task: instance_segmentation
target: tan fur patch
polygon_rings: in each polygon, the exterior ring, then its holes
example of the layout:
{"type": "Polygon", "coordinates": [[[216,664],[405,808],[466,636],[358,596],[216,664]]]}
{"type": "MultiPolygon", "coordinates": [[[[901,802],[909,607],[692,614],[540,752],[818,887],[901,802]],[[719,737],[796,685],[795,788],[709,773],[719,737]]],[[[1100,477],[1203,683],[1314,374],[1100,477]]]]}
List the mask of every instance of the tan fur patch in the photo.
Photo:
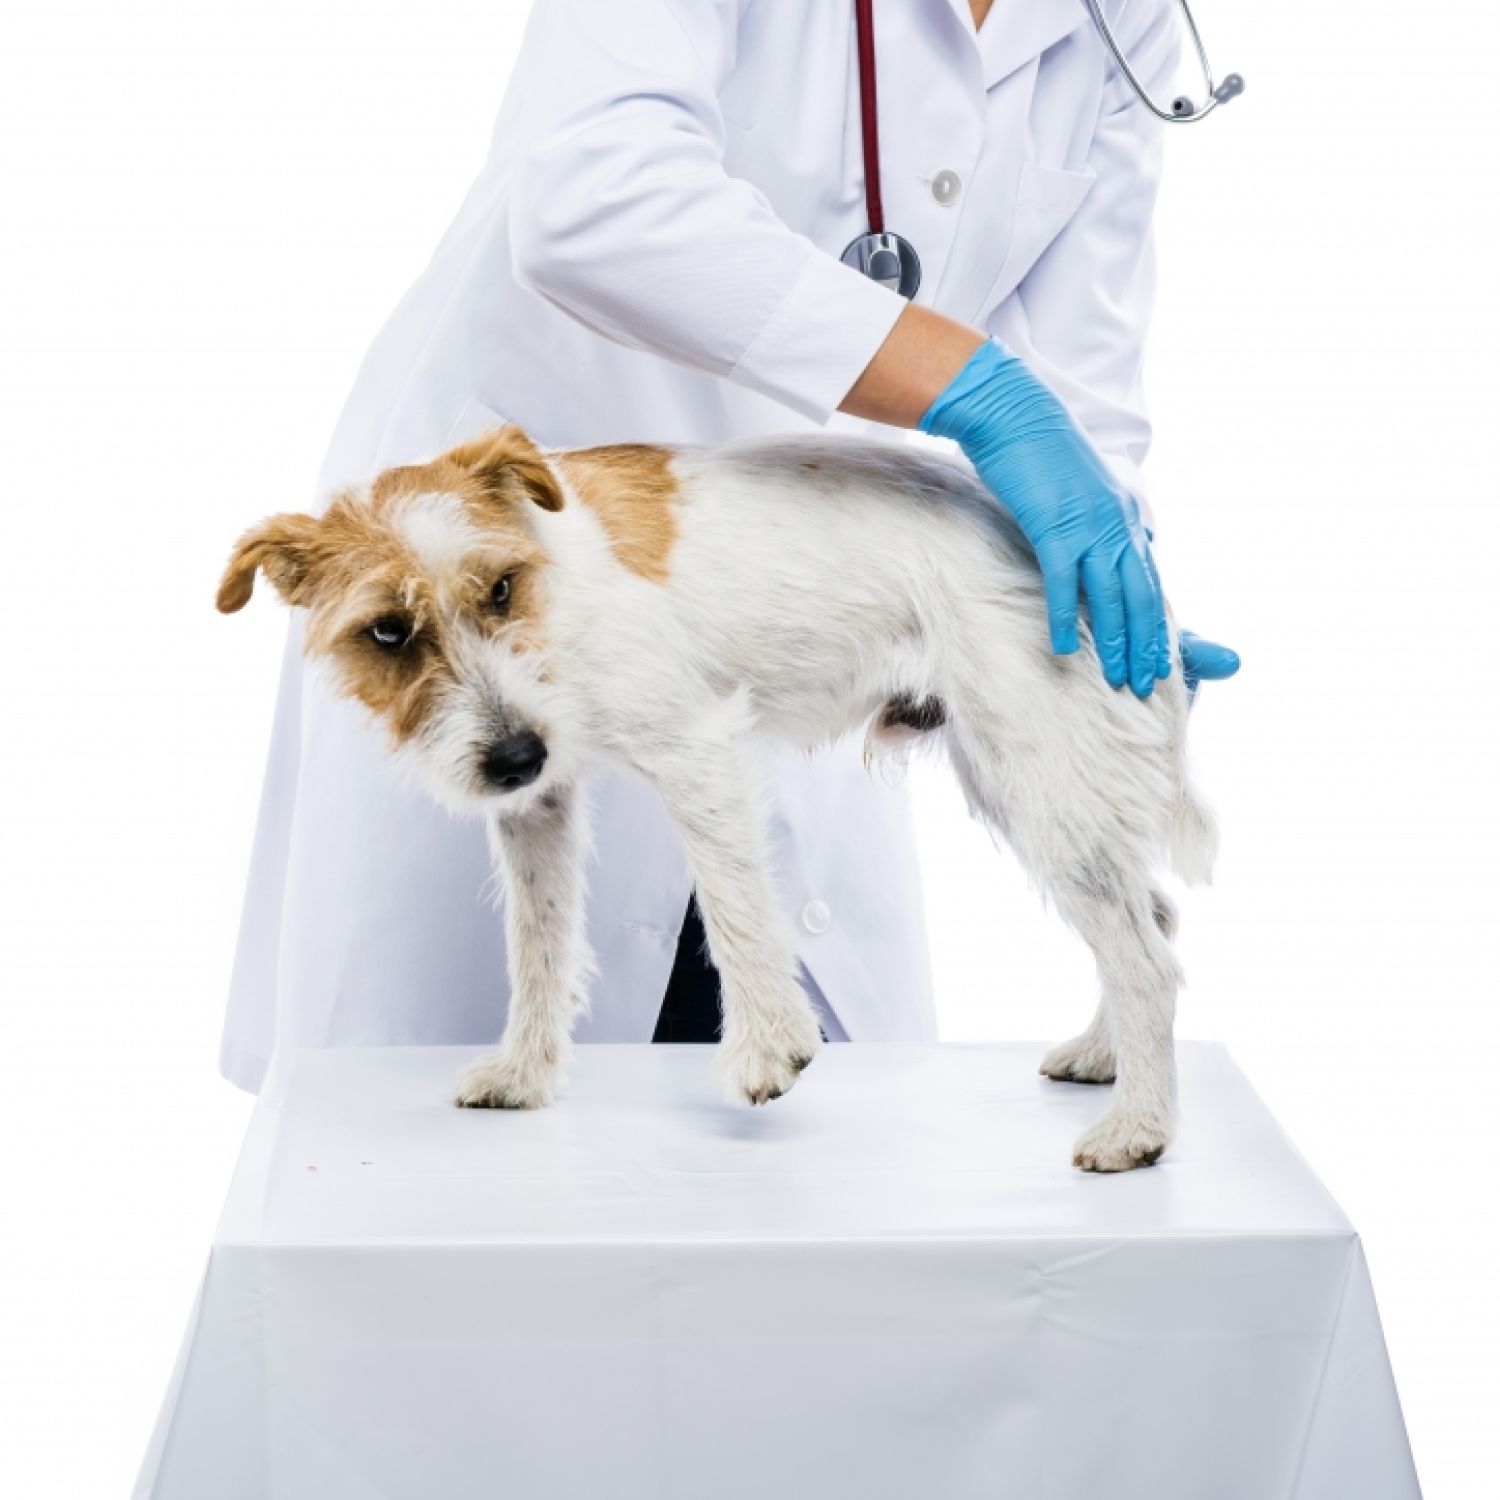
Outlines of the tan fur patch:
{"type": "Polygon", "coordinates": [[[678,533],[676,506],[678,484],[672,469],[672,451],[651,445],[623,444],[573,451],[558,456],[555,460],[580,500],[598,516],[620,561],[639,576],[660,583],[670,575],[669,558],[678,533]]]}

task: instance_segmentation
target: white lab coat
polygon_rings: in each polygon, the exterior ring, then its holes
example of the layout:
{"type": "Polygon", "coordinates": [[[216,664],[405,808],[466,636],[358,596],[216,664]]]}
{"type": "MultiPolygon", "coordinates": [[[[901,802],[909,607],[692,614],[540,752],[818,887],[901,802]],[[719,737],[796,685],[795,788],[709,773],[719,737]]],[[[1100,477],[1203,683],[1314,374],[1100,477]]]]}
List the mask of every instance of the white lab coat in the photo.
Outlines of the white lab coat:
{"type": "MultiPolygon", "coordinates": [[[[631,440],[705,442],[825,424],[887,334],[904,304],[836,259],[865,223],[852,3],[842,0],[538,0],[499,118],[488,160],[447,235],[368,353],[333,439],[319,491],[422,457],[505,418],[552,446],[631,440]]],[[[1142,339],[1153,288],[1149,234],[1162,129],[1124,88],[1079,0],[999,0],[977,36],[965,0],[876,0],[882,171],[887,223],[914,243],[924,268],[918,300],[1000,337],[1063,397],[1098,447],[1135,490],[1149,435],[1139,387],[1142,339]],[[958,176],[958,195],[932,189],[940,171],[958,176]]],[[[504,936],[484,890],[488,873],[482,829],[452,821],[405,782],[376,730],[301,665],[294,624],[277,711],[223,1046],[225,1073],[253,1089],[274,1046],[489,1042],[502,1030],[506,1000],[504,936]]],[[[777,756],[768,765],[780,885],[803,963],[851,1039],[929,1039],[933,1016],[915,852],[903,793],[865,774],[853,743],[813,757],[777,756]]],[[[602,974],[580,1040],[643,1040],[651,1036],[692,882],[676,838],[652,790],[623,778],[598,788],[589,922],[602,974]]],[[[1144,78],[1163,87],[1177,47],[1168,0],[1106,0],[1108,12],[1144,78]]]]}

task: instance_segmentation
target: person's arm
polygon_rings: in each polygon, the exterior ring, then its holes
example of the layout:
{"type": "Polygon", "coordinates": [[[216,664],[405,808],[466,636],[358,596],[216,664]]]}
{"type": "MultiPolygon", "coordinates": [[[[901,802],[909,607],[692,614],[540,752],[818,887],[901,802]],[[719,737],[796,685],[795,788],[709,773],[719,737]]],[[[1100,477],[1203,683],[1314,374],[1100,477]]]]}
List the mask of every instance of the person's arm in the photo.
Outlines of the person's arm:
{"type": "MultiPolygon", "coordinates": [[[[1155,286],[1151,224],[1160,172],[1163,128],[1112,68],[1086,163],[1095,180],[1085,201],[999,312],[991,331],[1006,341],[976,355],[977,335],[918,307],[906,313],[844,402],[845,411],[903,425],[917,424],[956,437],[998,497],[1012,509],[1034,545],[1045,577],[1054,650],[1074,650],[1079,586],[1089,601],[1094,636],[1106,678],[1146,696],[1156,678],[1170,671],[1164,603],[1137,506],[1144,501],[1140,468],[1151,437],[1140,382],[1142,349],[1155,286]]],[[[1181,45],[1174,13],[1161,0],[1125,0],[1115,21],[1154,94],[1168,88],[1181,45]]],[[[1179,647],[1188,681],[1230,676],[1240,665],[1235,652],[1183,631],[1179,647]]]]}
{"type": "Polygon", "coordinates": [[[1056,649],[1075,650],[1078,581],[1089,595],[1102,664],[1109,679],[1148,693],[1164,659],[1165,621],[1144,541],[1125,510],[1130,497],[1111,493],[1092,473],[1097,461],[1059,406],[1011,359],[979,390],[971,379],[958,401],[954,385],[981,355],[992,360],[997,347],[937,314],[909,305],[784,225],[759,190],[725,172],[718,90],[733,65],[739,15],[733,0],[541,0],[516,67],[524,81],[510,207],[511,252],[517,279],[600,334],[759,390],[820,421],[838,406],[955,436],[1027,532],[1043,564],[1056,649]]]}
{"type": "Polygon", "coordinates": [[[734,65],[739,8],[728,0],[538,0],[516,68],[521,91],[509,225],[515,274],[522,283],[604,336],[753,388],[817,420],[826,420],[883,344],[906,303],[782,222],[760,190],[724,170],[725,129],[717,94],[734,65]]]}

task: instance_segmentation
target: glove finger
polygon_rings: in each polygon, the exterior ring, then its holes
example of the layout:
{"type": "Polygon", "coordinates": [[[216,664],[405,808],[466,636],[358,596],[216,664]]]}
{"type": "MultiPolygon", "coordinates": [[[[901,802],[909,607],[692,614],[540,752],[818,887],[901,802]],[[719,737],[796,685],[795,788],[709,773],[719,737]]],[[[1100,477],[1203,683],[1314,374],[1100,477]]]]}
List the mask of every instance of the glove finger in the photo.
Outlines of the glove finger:
{"type": "Polygon", "coordinates": [[[1069,562],[1062,564],[1043,564],[1043,578],[1052,650],[1059,655],[1073,654],[1078,648],[1078,605],[1079,583],[1076,563],[1069,562]]]}
{"type": "Polygon", "coordinates": [[[1161,596],[1148,569],[1143,546],[1124,549],[1120,559],[1120,573],[1127,623],[1130,684],[1133,692],[1141,699],[1149,697],[1156,681],[1160,639],[1164,618],[1161,596]]]}
{"type": "Polygon", "coordinates": [[[1240,669],[1241,662],[1237,652],[1228,647],[1202,637],[1190,631],[1181,631],[1179,647],[1183,661],[1184,675],[1196,681],[1207,680],[1222,680],[1232,676],[1240,669]]]}
{"type": "MultiPolygon", "coordinates": [[[[1171,675],[1173,663],[1170,639],[1170,632],[1164,592],[1149,544],[1144,550],[1144,561],[1149,575],[1155,588],[1160,605],[1160,618],[1156,641],[1156,652],[1155,675],[1158,680],[1164,679],[1171,675]]],[[[1148,531],[1147,537],[1148,545],[1151,537],[1148,531]]]]}
{"type": "Polygon", "coordinates": [[[1126,683],[1128,637],[1126,605],[1119,567],[1109,553],[1091,553],[1085,556],[1082,565],[1083,588],[1089,606],[1093,637],[1104,675],[1111,686],[1118,688],[1126,683]]]}

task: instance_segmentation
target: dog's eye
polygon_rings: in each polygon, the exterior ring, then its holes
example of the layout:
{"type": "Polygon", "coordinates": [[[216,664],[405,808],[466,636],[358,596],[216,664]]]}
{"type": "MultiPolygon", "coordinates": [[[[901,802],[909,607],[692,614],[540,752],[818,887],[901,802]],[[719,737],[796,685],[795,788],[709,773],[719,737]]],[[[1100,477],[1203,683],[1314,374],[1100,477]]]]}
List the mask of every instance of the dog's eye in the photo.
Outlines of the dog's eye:
{"type": "Polygon", "coordinates": [[[403,648],[410,642],[413,632],[410,622],[397,616],[387,616],[376,621],[368,628],[367,633],[376,645],[387,651],[397,651],[403,648]]]}
{"type": "Polygon", "coordinates": [[[492,606],[498,611],[504,611],[507,607],[510,599],[511,589],[511,575],[505,575],[496,581],[491,590],[490,599],[492,606]]]}

